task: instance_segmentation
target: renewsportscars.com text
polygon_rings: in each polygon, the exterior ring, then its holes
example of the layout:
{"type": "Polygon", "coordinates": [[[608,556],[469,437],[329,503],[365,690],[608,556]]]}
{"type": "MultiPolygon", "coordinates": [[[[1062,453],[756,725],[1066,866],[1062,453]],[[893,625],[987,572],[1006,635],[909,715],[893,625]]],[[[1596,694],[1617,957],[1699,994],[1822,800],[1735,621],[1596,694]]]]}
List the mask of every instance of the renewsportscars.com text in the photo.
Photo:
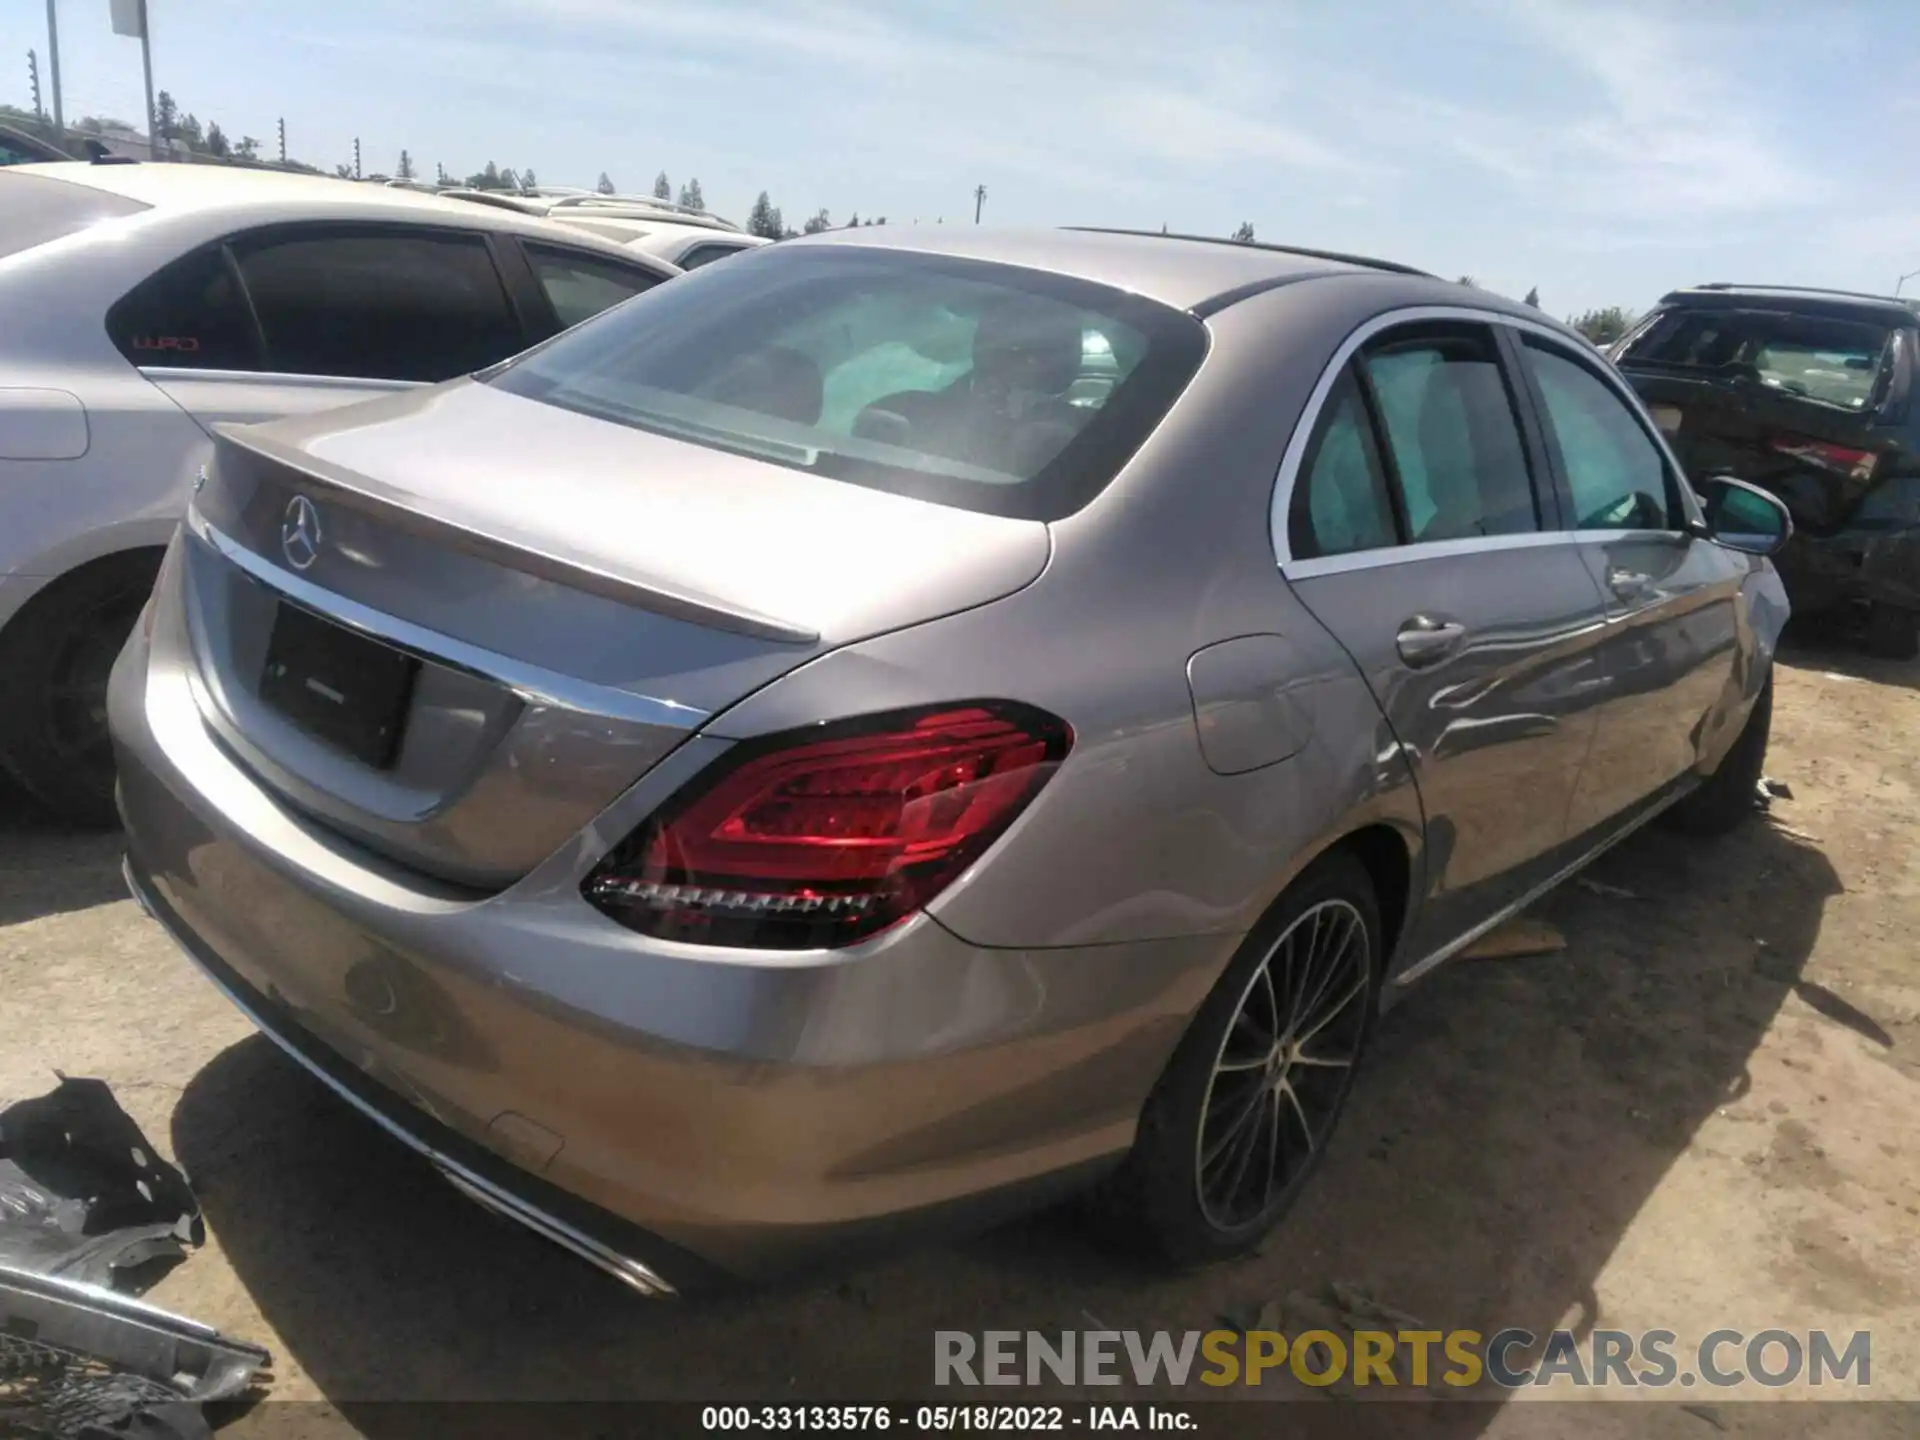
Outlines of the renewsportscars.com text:
{"type": "Polygon", "coordinates": [[[1871,1384],[1871,1333],[1716,1330],[1688,1346],[1671,1330],[1547,1332],[1508,1328],[1486,1335],[1474,1330],[1307,1330],[1290,1336],[1278,1331],[1088,1331],[1047,1334],[1032,1331],[934,1332],[934,1382],[941,1386],[1097,1385],[1116,1384],[1229,1387],[1283,1378],[1311,1386],[1397,1387],[1551,1386],[1640,1388],[1839,1385],[1863,1389],[1871,1384]]]}

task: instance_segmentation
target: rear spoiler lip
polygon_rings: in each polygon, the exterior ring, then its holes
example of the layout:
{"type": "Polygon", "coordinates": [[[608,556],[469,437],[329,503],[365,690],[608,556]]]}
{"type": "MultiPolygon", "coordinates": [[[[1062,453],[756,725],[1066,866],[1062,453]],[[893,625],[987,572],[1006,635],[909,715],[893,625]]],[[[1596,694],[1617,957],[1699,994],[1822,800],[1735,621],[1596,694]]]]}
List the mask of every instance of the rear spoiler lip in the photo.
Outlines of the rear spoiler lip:
{"type": "Polygon", "coordinates": [[[614,571],[586,559],[557,552],[527,540],[485,531],[416,508],[399,492],[372,477],[333,464],[259,432],[258,428],[226,422],[213,426],[217,446],[228,444],[299,472],[325,500],[372,515],[395,528],[528,575],[681,620],[754,638],[795,645],[818,644],[820,632],[709,596],[614,571]]]}

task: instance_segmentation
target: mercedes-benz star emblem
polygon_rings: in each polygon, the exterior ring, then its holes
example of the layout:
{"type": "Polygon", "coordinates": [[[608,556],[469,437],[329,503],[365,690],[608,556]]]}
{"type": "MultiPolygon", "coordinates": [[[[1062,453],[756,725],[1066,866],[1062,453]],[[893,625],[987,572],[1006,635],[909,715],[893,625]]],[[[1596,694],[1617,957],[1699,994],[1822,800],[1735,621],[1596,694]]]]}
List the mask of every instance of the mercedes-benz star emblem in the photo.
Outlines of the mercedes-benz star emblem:
{"type": "Polygon", "coordinates": [[[286,560],[296,570],[304,571],[312,566],[318,557],[323,540],[321,520],[317,506],[306,495],[295,495],[285,510],[281,530],[281,544],[286,560]]]}

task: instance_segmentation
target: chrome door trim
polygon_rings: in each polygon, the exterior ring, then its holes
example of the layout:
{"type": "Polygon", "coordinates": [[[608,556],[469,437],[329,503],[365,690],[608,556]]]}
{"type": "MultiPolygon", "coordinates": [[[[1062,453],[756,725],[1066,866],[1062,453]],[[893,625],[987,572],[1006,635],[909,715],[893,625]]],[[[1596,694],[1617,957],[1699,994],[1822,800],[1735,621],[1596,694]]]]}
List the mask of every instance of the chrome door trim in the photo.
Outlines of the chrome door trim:
{"type": "MultiPolygon", "coordinates": [[[[1288,579],[1331,573],[1327,566],[1351,569],[1403,559],[1556,542],[1574,535],[1620,535],[1640,532],[1547,531],[1391,546],[1379,550],[1312,559],[1294,559],[1286,538],[1293,491],[1321,413],[1344,368],[1360,348],[1381,332],[1398,326],[1426,322],[1458,322],[1523,331],[1554,343],[1578,364],[1584,362],[1579,349],[1585,342],[1547,323],[1495,310],[1453,305],[1418,305],[1399,308],[1374,316],[1356,327],[1334,352],[1316,383],[1292,433],[1275,478],[1269,513],[1270,538],[1277,564],[1288,579]]],[[[1638,395],[1597,351],[1586,365],[1628,405],[1681,482],[1682,503],[1693,519],[1699,519],[1697,501],[1679,463],[1638,395]]]]}
{"type": "Polygon", "coordinates": [[[1635,818],[1516,900],[1399,973],[1392,981],[1396,987],[1409,986],[1477,940],[1506,922],[1584,868],[1606,851],[1627,838],[1697,788],[1690,785],[1681,788],[1648,808],[1635,818]]]}
{"type": "Polygon", "coordinates": [[[562,709],[581,714],[691,731],[710,718],[710,713],[679,702],[647,696],[559,674],[483,648],[364,605],[316,585],[262,558],[216,528],[196,509],[189,507],[186,523],[191,534],[254,581],[346,627],[418,654],[434,663],[461,670],[506,689],[528,704],[562,709]]]}
{"type": "Polygon", "coordinates": [[[676,1296],[675,1288],[645,1264],[619,1252],[475,1172],[395,1122],[327,1072],[275,1029],[240,995],[202,961],[192,946],[163,918],[155,902],[133,873],[131,857],[122,857],[122,876],[133,899],[217,990],[266,1037],[329,1090],[410,1149],[428,1159],[445,1178],[470,1199],[569,1250],[642,1295],[656,1299],[676,1296]]]}
{"type": "Polygon", "coordinates": [[[1469,537],[1404,545],[1393,545],[1305,559],[1282,561],[1281,571],[1290,581],[1427,560],[1572,543],[1578,531],[1536,531],[1513,534],[1469,537]]]}

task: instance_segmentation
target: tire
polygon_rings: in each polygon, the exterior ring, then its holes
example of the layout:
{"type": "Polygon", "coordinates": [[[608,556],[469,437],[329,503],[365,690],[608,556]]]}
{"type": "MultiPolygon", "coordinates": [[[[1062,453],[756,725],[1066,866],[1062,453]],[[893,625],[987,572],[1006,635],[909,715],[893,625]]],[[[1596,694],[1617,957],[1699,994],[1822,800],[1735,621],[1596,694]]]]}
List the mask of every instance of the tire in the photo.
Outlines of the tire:
{"type": "Polygon", "coordinates": [[[1381,927],[1374,886],[1354,855],[1337,850],[1308,867],[1248,937],[1192,1021],[1144,1109],[1134,1145],[1122,1166],[1095,1197],[1095,1215],[1110,1237],[1125,1246],[1182,1265],[1229,1258],[1252,1250],[1282,1219],[1317,1167],[1347,1098],[1358,1062],[1372,1033],[1381,969],[1381,927]],[[1266,1032],[1277,1028],[1283,1044],[1290,1027],[1264,996],[1308,998],[1318,984],[1322,999],[1291,1030],[1295,1035],[1319,1021],[1310,1050],[1320,1063],[1285,1062],[1266,1032]]]}
{"type": "Polygon", "coordinates": [[[18,612],[0,635],[0,683],[8,698],[0,707],[0,761],[24,789],[64,821],[90,828],[110,828],[117,823],[113,792],[115,772],[106,719],[106,682],[112,663],[131,632],[156,578],[161,553],[144,551],[109,557],[83,566],[46,587],[18,612]]]}
{"type": "Polygon", "coordinates": [[[1904,661],[1920,657],[1920,611],[1875,602],[1869,609],[1863,639],[1864,648],[1869,655],[1879,658],[1904,661]]]}
{"type": "Polygon", "coordinates": [[[1740,734],[1715,771],[1700,786],[1666,812],[1662,819],[1674,830],[1707,838],[1727,833],[1757,813],[1756,794],[1763,774],[1769,741],[1774,689],[1773,676],[1770,672],[1740,734]]]}

